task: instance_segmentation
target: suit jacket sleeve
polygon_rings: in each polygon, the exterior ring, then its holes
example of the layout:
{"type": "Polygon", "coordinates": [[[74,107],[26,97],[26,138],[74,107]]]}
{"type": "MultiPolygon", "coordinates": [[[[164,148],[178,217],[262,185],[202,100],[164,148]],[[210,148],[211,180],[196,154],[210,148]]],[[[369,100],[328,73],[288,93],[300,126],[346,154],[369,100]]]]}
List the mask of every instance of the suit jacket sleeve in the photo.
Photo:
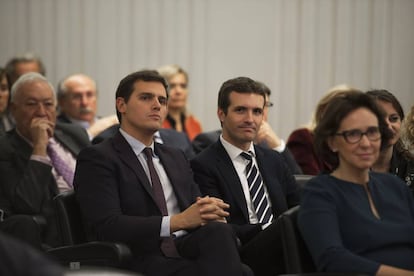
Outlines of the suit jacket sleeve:
{"type": "MultiPolygon", "coordinates": [[[[160,235],[160,229],[162,217],[160,214],[146,217],[136,215],[124,211],[121,200],[120,185],[123,185],[123,176],[118,164],[109,159],[107,155],[99,151],[94,147],[89,147],[79,153],[75,176],[75,188],[77,196],[90,239],[94,239],[110,241],[118,241],[139,246],[151,248],[158,247],[158,242],[160,235]]],[[[152,208],[142,204],[143,210],[152,208]]],[[[135,199],[140,202],[140,197],[135,199]]]]}
{"type": "Polygon", "coordinates": [[[217,141],[221,133],[221,129],[216,131],[206,132],[200,134],[196,136],[192,142],[192,146],[194,150],[195,154],[197,154],[201,152],[209,146],[217,141]]]}
{"type": "Polygon", "coordinates": [[[19,137],[12,132],[3,137],[0,142],[0,180],[1,186],[0,207],[5,212],[7,216],[15,214],[27,214],[31,215],[41,213],[43,207],[46,202],[51,199],[51,195],[55,194],[57,190],[51,171],[51,166],[34,160],[30,160],[31,150],[30,146],[19,137]]]}
{"type": "Polygon", "coordinates": [[[293,174],[301,174],[303,173],[302,170],[296,162],[294,157],[288,148],[286,147],[284,151],[280,153],[287,165],[293,174]]]}
{"type": "MultiPolygon", "coordinates": [[[[194,172],[195,180],[199,186],[202,194],[205,196],[210,196],[219,198],[230,204],[230,208],[229,210],[230,216],[227,220],[232,226],[236,234],[243,244],[252,239],[257,233],[261,231],[261,224],[251,224],[246,219],[247,213],[247,205],[241,210],[235,202],[234,198],[231,195],[230,191],[226,190],[223,176],[221,175],[219,171],[214,169],[215,167],[210,164],[215,162],[205,162],[205,160],[200,160],[199,158],[195,158],[190,162],[194,172]],[[245,216],[243,212],[246,212],[245,216]]],[[[242,203],[246,204],[244,198],[242,203]]],[[[236,176],[235,180],[239,179],[236,176]]],[[[232,173],[229,170],[228,173],[232,173]]],[[[237,183],[233,184],[237,186],[237,183]]]]}
{"type": "MultiPolygon", "coordinates": [[[[113,149],[114,144],[118,146],[121,142],[109,139],[97,145],[85,149],[79,153],[74,183],[76,194],[90,239],[98,240],[123,242],[131,246],[134,254],[160,254],[160,232],[162,215],[151,195],[149,181],[138,160],[132,150],[119,152],[113,149]]],[[[165,156],[159,155],[174,188],[180,209],[183,210],[195,201],[195,197],[200,193],[193,180],[188,163],[183,153],[177,150],[173,150],[175,154],[165,156]],[[166,168],[172,166],[171,170],[166,168]]],[[[114,138],[119,139],[120,134],[114,138]]]]}

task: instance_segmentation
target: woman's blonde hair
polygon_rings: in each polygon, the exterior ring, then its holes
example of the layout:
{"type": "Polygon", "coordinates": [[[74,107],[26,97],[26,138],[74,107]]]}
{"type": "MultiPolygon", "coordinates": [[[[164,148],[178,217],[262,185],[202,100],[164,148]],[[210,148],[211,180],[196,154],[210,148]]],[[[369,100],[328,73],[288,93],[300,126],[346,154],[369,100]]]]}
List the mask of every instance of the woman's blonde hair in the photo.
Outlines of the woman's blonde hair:
{"type": "Polygon", "coordinates": [[[405,148],[413,155],[414,155],[414,104],[411,108],[410,112],[406,115],[402,123],[401,130],[401,140],[403,143],[405,148]]]}
{"type": "Polygon", "coordinates": [[[350,91],[358,90],[346,84],[341,84],[335,86],[328,90],[326,94],[320,99],[312,116],[311,122],[310,123],[308,127],[311,131],[313,131],[324,115],[326,108],[331,101],[335,98],[344,96],[344,95],[350,91]]]}

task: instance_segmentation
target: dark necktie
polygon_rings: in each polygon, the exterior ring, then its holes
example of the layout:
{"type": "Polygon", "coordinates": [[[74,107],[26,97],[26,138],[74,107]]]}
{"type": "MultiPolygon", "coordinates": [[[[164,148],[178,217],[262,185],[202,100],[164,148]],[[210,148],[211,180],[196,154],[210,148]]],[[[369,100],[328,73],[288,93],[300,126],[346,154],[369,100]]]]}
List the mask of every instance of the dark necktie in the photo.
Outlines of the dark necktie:
{"type": "Polygon", "coordinates": [[[59,174],[60,174],[69,186],[69,187],[73,187],[73,183],[74,173],[73,169],[60,157],[56,148],[56,144],[52,143],[47,144],[47,152],[53,166],[57,172],[59,174]]]}
{"type": "MultiPolygon", "coordinates": [[[[149,169],[152,186],[153,194],[155,200],[163,216],[168,216],[168,212],[165,198],[162,186],[158,175],[156,171],[153,163],[152,154],[152,150],[150,147],[146,147],[143,151],[146,156],[147,164],[149,169]]],[[[166,238],[162,238],[161,243],[161,249],[165,256],[170,257],[179,257],[174,241],[171,236],[166,238]]]]}
{"type": "Polygon", "coordinates": [[[269,204],[265,193],[264,184],[260,173],[257,168],[253,162],[253,159],[250,151],[249,153],[242,152],[240,155],[250,162],[246,165],[246,173],[248,185],[252,202],[256,212],[257,217],[260,223],[265,224],[273,220],[273,215],[272,210],[269,204]]]}

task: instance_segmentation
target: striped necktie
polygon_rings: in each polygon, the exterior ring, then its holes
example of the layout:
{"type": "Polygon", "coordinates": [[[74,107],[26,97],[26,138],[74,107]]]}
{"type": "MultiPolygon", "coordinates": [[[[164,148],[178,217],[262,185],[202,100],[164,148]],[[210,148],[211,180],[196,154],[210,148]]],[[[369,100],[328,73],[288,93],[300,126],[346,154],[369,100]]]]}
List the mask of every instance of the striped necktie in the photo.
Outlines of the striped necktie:
{"type": "Polygon", "coordinates": [[[251,199],[256,212],[257,217],[260,223],[265,224],[270,223],[273,219],[273,215],[271,207],[268,202],[265,192],[264,185],[261,175],[253,161],[252,152],[249,151],[249,153],[243,152],[240,155],[244,158],[249,161],[246,167],[246,175],[251,199]]]}

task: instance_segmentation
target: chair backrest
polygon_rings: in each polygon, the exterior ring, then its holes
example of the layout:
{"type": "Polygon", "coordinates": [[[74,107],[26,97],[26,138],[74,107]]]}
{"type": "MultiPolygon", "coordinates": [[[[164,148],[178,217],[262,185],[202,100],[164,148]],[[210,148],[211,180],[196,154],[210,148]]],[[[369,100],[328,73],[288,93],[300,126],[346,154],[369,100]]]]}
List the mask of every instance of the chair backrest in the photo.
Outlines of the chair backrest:
{"type": "Polygon", "coordinates": [[[280,226],[280,230],[281,234],[283,251],[284,253],[285,267],[286,273],[302,273],[315,272],[317,271],[312,258],[304,241],[299,231],[297,223],[297,218],[299,209],[299,205],[290,209],[285,212],[278,218],[278,222],[280,226]]]}
{"type": "Polygon", "coordinates": [[[69,191],[65,192],[58,195],[54,198],[55,205],[57,210],[58,221],[60,229],[60,233],[62,238],[63,245],[73,245],[83,243],[87,241],[82,221],[82,218],[79,206],[75,196],[75,192],[72,190],[69,191]]]}
{"type": "Polygon", "coordinates": [[[299,186],[303,189],[305,185],[310,179],[314,177],[314,175],[299,174],[295,174],[297,175],[294,175],[296,181],[299,186]]]}

